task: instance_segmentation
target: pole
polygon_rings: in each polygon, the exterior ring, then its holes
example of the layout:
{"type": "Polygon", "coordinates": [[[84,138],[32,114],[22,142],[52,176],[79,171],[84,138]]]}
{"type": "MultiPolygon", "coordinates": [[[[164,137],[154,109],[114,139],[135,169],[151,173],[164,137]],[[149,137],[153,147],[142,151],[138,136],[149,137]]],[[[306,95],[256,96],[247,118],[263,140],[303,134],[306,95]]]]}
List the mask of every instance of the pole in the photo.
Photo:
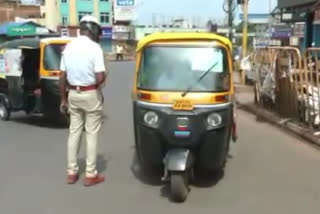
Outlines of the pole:
{"type": "Polygon", "coordinates": [[[247,53],[247,45],[248,23],[248,0],[244,0],[243,9],[243,39],[242,56],[244,58],[246,57],[247,53]]]}
{"type": "Polygon", "coordinates": [[[232,43],[233,37],[233,0],[228,0],[228,17],[229,33],[229,38],[232,43]]]}
{"type": "MultiPolygon", "coordinates": [[[[243,32],[242,53],[242,58],[245,58],[247,55],[247,49],[248,25],[248,0],[244,0],[243,5],[243,32]]],[[[246,84],[246,76],[245,71],[242,71],[242,83],[245,84],[246,84]]]]}
{"type": "Polygon", "coordinates": [[[272,20],[272,14],[271,16],[272,11],[271,0],[269,0],[269,20],[268,18],[269,22],[269,27],[268,25],[269,30],[268,30],[269,32],[268,37],[269,43],[268,41],[268,46],[272,45],[271,44],[271,34],[272,20]]]}

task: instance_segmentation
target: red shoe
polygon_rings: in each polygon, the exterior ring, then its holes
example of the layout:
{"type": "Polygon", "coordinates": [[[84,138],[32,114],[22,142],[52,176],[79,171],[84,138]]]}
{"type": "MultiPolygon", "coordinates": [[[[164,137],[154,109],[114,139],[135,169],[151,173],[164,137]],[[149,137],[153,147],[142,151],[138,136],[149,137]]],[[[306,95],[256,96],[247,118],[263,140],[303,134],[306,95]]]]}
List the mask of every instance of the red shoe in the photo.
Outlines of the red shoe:
{"type": "Polygon", "coordinates": [[[77,174],[73,175],[72,176],[71,174],[67,176],[67,183],[70,184],[74,184],[78,181],[79,177],[77,174]]]}
{"type": "Polygon", "coordinates": [[[86,177],[84,181],[84,186],[91,186],[104,182],[105,179],[104,176],[100,175],[95,176],[97,177],[86,177]]]}

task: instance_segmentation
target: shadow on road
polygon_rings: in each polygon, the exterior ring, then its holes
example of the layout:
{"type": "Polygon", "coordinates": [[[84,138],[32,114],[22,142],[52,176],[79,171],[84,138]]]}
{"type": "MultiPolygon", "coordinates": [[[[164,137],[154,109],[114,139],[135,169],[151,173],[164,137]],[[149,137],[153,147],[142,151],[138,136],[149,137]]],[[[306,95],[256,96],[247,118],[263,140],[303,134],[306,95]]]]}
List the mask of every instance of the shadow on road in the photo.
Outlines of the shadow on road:
{"type": "MultiPolygon", "coordinates": [[[[153,170],[151,169],[147,169],[141,166],[138,159],[136,152],[134,152],[133,160],[132,163],[131,170],[135,177],[144,184],[146,184],[152,186],[161,186],[160,195],[162,197],[166,198],[171,202],[173,202],[170,196],[170,183],[165,183],[161,181],[161,177],[163,176],[163,170],[161,169],[157,169],[153,170]]],[[[224,175],[224,170],[219,170],[215,172],[211,172],[211,173],[204,171],[196,170],[195,173],[195,179],[190,182],[190,189],[192,189],[192,187],[201,188],[210,188],[216,186],[219,182],[219,181],[223,179],[224,175]]]]}
{"type": "MultiPolygon", "coordinates": [[[[34,115],[28,116],[20,116],[12,118],[11,121],[24,124],[27,125],[45,128],[62,129],[67,129],[70,127],[65,122],[49,120],[44,117],[40,115],[34,115]]],[[[108,116],[104,114],[102,118],[102,124],[104,124],[109,118],[108,116]]]]}
{"type": "MultiPolygon", "coordinates": [[[[101,154],[97,156],[97,169],[99,173],[102,173],[106,171],[107,170],[108,162],[105,158],[103,154],[102,156],[101,154]]],[[[86,159],[84,158],[80,158],[79,161],[79,173],[85,173],[86,169],[86,159]]]]}
{"type": "Polygon", "coordinates": [[[224,169],[223,171],[222,169],[215,172],[208,172],[197,170],[195,172],[195,178],[193,182],[192,183],[193,186],[200,188],[208,188],[216,186],[219,182],[219,181],[223,179],[224,175],[224,169]]]}
{"type": "MultiPolygon", "coordinates": [[[[192,189],[193,187],[200,188],[212,188],[217,185],[220,180],[224,177],[224,173],[223,170],[219,171],[220,172],[210,174],[206,173],[197,174],[195,180],[191,181],[189,187],[189,194],[192,194],[192,189]]],[[[171,202],[174,203],[178,203],[172,199],[170,192],[170,183],[165,183],[162,187],[161,189],[160,196],[166,198],[171,202]]]]}
{"type": "Polygon", "coordinates": [[[160,169],[148,169],[142,166],[141,165],[135,152],[134,153],[133,159],[131,167],[131,171],[135,177],[137,179],[143,183],[144,184],[150,185],[153,186],[160,186],[163,184],[161,180],[162,175],[163,171],[160,169]]]}
{"type": "Polygon", "coordinates": [[[59,129],[65,129],[69,127],[65,124],[60,123],[62,122],[52,121],[47,119],[42,116],[33,115],[31,116],[21,116],[12,118],[11,121],[24,124],[33,126],[40,127],[59,129]]]}

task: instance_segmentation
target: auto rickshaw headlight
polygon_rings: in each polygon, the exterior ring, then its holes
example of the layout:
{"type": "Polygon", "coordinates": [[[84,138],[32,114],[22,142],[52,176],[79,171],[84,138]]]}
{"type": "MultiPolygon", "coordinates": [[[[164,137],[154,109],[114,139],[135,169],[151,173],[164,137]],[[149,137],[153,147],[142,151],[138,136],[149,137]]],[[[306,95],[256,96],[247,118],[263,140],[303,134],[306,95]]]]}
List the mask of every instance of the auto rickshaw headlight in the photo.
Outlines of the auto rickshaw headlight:
{"type": "Polygon", "coordinates": [[[145,112],[144,119],[145,124],[153,128],[157,128],[159,120],[159,116],[154,112],[152,111],[150,111],[146,113],[145,112]]]}
{"type": "Polygon", "coordinates": [[[214,128],[220,126],[222,123],[222,118],[220,114],[216,113],[213,113],[209,115],[207,119],[207,122],[210,127],[214,128]]]}

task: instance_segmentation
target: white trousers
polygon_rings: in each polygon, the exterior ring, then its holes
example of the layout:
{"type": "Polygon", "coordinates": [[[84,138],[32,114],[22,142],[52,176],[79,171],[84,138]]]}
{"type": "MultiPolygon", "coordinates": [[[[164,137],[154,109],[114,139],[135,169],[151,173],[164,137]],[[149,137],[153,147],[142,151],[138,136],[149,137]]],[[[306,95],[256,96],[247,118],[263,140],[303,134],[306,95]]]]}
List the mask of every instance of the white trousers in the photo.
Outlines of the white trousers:
{"type": "Polygon", "coordinates": [[[85,137],[87,145],[86,172],[86,177],[95,177],[97,174],[97,170],[96,166],[97,160],[97,155],[98,133],[101,127],[102,122],[103,110],[102,95],[99,90],[94,90],[82,92],[83,91],[69,90],[68,100],[70,116],[70,123],[68,143],[68,174],[77,174],[79,170],[79,167],[77,162],[81,139],[81,137],[84,127],[85,129],[85,137]]]}

